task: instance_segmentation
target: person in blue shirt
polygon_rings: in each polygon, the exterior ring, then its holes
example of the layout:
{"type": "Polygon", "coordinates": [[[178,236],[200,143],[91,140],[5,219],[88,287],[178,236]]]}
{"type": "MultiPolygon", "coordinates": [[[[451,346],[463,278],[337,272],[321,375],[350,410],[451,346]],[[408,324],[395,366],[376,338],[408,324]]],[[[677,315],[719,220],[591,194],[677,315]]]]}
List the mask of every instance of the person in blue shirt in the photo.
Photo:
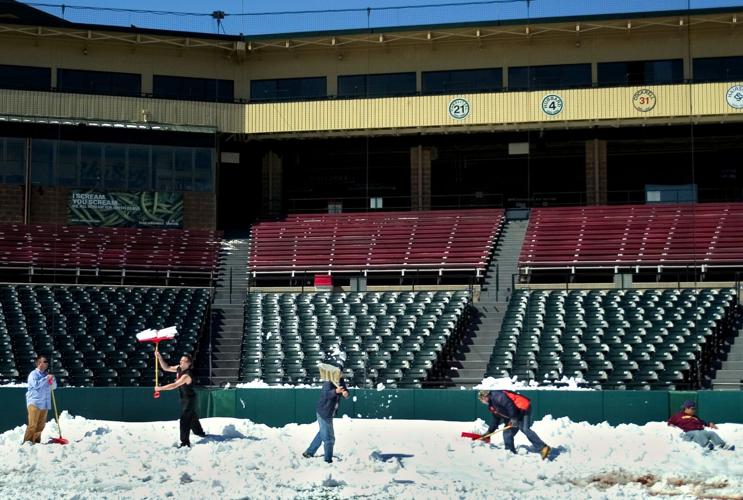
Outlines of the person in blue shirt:
{"type": "Polygon", "coordinates": [[[28,425],[25,433],[23,442],[40,443],[40,438],[46,423],[48,410],[51,410],[51,390],[56,389],[57,385],[54,376],[48,373],[48,359],[44,356],[38,356],[35,361],[36,369],[31,372],[28,377],[28,387],[26,395],[26,399],[28,419],[28,425]]]}
{"type": "MultiPolygon", "coordinates": [[[[333,425],[333,419],[337,411],[340,401],[340,395],[347,399],[350,395],[345,382],[341,377],[337,387],[331,381],[325,381],[322,386],[320,396],[317,403],[316,409],[317,419],[319,426],[319,430],[309,446],[302,456],[306,458],[312,458],[322,443],[324,447],[324,461],[328,463],[333,463],[333,450],[335,439],[333,425]]],[[[345,358],[345,353],[341,353],[334,361],[335,365],[342,369],[345,358]]]]}

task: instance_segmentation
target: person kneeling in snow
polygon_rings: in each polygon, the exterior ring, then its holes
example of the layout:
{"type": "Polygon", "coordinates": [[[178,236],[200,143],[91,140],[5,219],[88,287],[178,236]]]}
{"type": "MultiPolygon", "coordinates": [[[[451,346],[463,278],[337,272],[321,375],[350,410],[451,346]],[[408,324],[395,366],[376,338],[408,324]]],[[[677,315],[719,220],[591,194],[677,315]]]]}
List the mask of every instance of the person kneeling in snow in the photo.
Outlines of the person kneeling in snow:
{"type": "Polygon", "coordinates": [[[705,430],[705,426],[717,430],[717,426],[711,422],[707,422],[696,416],[696,404],[693,400],[688,400],[683,403],[681,411],[671,416],[667,425],[676,427],[682,430],[681,438],[685,441],[692,441],[703,447],[711,449],[718,447],[725,450],[734,450],[734,445],[727,444],[714,432],[709,430],[705,430]]]}
{"type": "Polygon", "coordinates": [[[193,386],[193,381],[191,373],[192,365],[192,357],[186,354],[181,357],[178,367],[172,367],[165,362],[159,351],[155,351],[163,370],[169,372],[176,372],[176,382],[163,386],[155,386],[154,391],[164,391],[179,388],[181,406],[180,429],[180,447],[190,447],[190,432],[193,431],[198,437],[205,437],[206,435],[199,421],[196,410],[197,400],[197,396],[193,386]]]}
{"type": "Polygon", "coordinates": [[[484,404],[488,405],[489,410],[493,415],[493,419],[487,433],[493,432],[504,420],[509,425],[503,432],[504,445],[511,453],[516,453],[514,442],[514,437],[520,429],[529,440],[540,452],[542,459],[547,459],[552,449],[543,442],[531,428],[532,420],[530,400],[524,396],[507,390],[483,390],[478,393],[479,400],[484,404]]]}
{"type": "MultiPolygon", "coordinates": [[[[308,458],[313,457],[322,442],[324,449],[324,461],[331,464],[333,460],[333,450],[335,439],[333,425],[333,419],[339,406],[341,396],[348,399],[349,393],[345,381],[341,378],[337,387],[331,382],[327,381],[323,382],[320,395],[316,407],[317,420],[319,425],[319,430],[307,449],[301,456],[308,458]]],[[[333,364],[342,369],[345,358],[345,353],[340,353],[340,355],[333,364]]]]}

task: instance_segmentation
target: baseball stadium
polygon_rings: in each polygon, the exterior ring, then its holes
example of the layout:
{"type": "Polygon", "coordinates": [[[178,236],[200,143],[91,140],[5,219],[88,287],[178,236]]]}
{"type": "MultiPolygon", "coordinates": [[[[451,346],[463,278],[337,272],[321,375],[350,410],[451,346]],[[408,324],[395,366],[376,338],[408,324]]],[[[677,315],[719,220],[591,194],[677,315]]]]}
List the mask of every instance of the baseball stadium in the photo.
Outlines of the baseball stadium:
{"type": "Polygon", "coordinates": [[[740,304],[743,234],[743,3],[727,0],[571,0],[393,1],[314,8],[319,2],[245,12],[245,1],[200,3],[192,13],[102,2],[74,5],[0,0],[0,405],[0,494],[11,499],[49,495],[50,479],[61,498],[391,498],[743,498],[743,466],[734,445],[743,446],[743,308],[740,304]]]}

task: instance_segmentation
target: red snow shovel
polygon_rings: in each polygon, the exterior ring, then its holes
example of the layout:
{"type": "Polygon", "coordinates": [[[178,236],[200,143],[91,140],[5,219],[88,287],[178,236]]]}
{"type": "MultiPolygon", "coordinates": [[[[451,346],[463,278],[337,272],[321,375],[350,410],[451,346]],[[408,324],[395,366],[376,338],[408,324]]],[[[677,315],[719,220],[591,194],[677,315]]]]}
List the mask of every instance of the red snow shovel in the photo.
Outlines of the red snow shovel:
{"type": "MultiPolygon", "coordinates": [[[[69,442],[68,440],[62,437],[61,427],[59,422],[59,418],[54,391],[52,387],[51,392],[51,397],[55,414],[55,419],[57,426],[59,435],[60,436],[56,438],[52,437],[49,442],[50,444],[53,443],[64,445],[68,444],[69,442]]],[[[52,385],[52,380],[49,380],[49,384],[52,385]]]]}
{"type": "Polygon", "coordinates": [[[483,435],[475,433],[465,432],[461,432],[461,437],[469,438],[474,441],[479,440],[485,441],[483,442],[490,443],[490,437],[495,434],[507,430],[512,427],[510,425],[494,431],[491,433],[483,435]]]}
{"type": "MultiPolygon", "coordinates": [[[[171,326],[161,330],[148,329],[137,334],[136,337],[139,342],[151,342],[155,344],[155,385],[158,386],[158,374],[159,370],[157,352],[159,347],[159,343],[164,340],[171,340],[175,337],[177,330],[175,326],[171,326]]],[[[160,397],[160,392],[155,390],[152,397],[156,399],[160,397]]]]}

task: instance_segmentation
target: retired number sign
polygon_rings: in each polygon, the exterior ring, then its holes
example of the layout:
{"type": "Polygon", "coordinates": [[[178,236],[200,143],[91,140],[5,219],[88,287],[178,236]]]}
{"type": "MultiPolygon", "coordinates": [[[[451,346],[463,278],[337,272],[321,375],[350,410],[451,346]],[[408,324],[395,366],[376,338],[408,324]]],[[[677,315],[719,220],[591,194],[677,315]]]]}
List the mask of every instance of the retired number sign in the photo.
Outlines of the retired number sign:
{"type": "Polygon", "coordinates": [[[469,115],[470,109],[470,105],[466,99],[461,98],[457,98],[452,100],[449,104],[448,110],[451,117],[457,119],[463,119],[469,115]]]}
{"type": "Polygon", "coordinates": [[[558,115],[563,109],[564,104],[562,99],[559,95],[551,94],[545,96],[542,100],[541,105],[542,111],[546,114],[551,116],[558,115]]]}

